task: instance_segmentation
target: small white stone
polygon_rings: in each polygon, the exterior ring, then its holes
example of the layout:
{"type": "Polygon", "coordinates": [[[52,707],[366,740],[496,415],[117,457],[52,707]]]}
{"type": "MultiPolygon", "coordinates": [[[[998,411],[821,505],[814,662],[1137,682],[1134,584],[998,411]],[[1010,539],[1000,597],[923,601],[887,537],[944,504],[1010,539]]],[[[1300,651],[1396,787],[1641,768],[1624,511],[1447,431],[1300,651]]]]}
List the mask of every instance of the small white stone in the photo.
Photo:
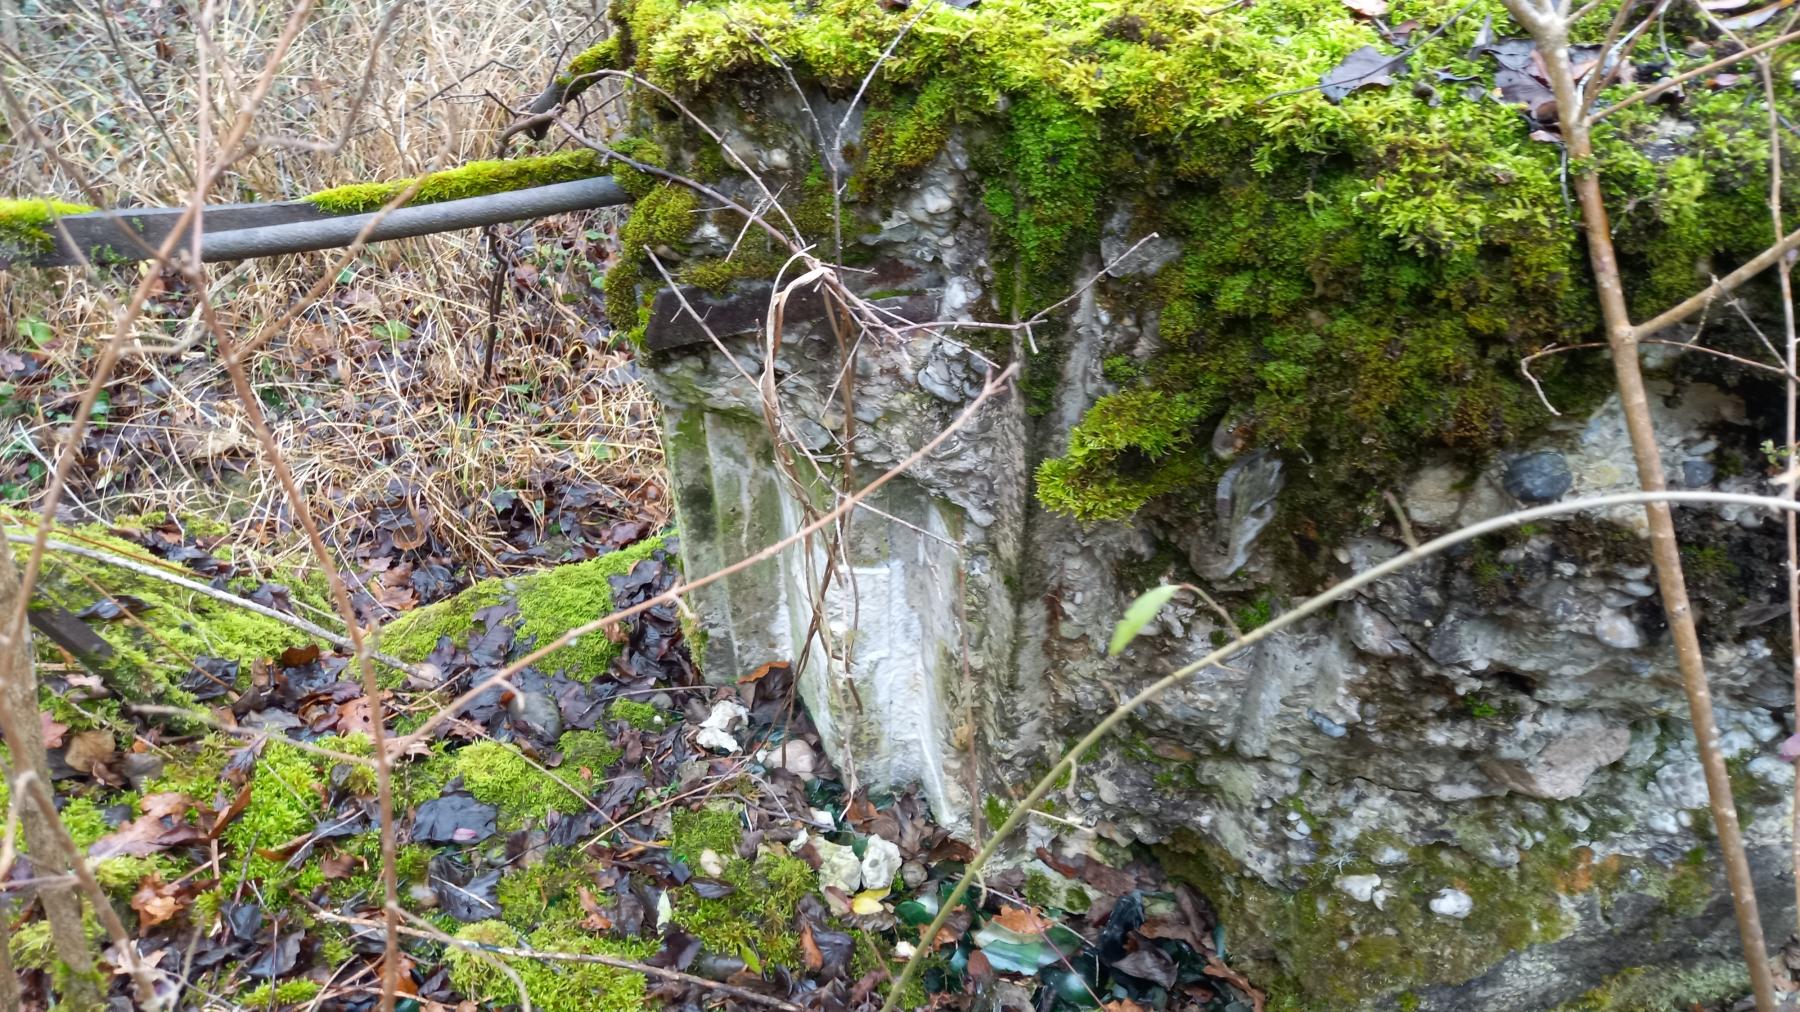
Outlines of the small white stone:
{"type": "Polygon", "coordinates": [[[1393,845],[1384,845],[1373,856],[1374,863],[1383,866],[1393,866],[1405,864],[1408,859],[1407,852],[1393,845]]]}
{"type": "Polygon", "coordinates": [[[725,868],[724,862],[720,855],[712,849],[708,848],[701,853],[698,862],[702,871],[709,876],[717,877],[723,875],[725,868]]]}
{"type": "Polygon", "coordinates": [[[1642,645],[1642,637],[1635,625],[1623,614],[1608,611],[1595,622],[1593,633],[1596,639],[1608,646],[1617,649],[1635,649],[1642,645]]]}
{"type": "Polygon", "coordinates": [[[851,896],[858,892],[862,881],[861,865],[852,848],[821,839],[812,841],[820,857],[819,880],[821,888],[834,887],[851,896]]]}
{"type": "Polygon", "coordinates": [[[1474,904],[1472,898],[1462,891],[1452,888],[1446,888],[1439,891],[1429,902],[1430,910],[1438,916],[1460,920],[1467,917],[1472,912],[1474,904]]]}
{"type": "Polygon", "coordinates": [[[1370,902],[1382,881],[1380,876],[1372,874],[1358,874],[1338,877],[1334,883],[1337,889],[1359,902],[1370,902]]]}
{"type": "Polygon", "coordinates": [[[697,744],[712,751],[725,752],[737,752],[740,748],[739,742],[729,733],[730,728],[747,717],[748,709],[734,700],[723,700],[714,704],[712,710],[700,726],[695,738],[697,744]]]}
{"type": "Polygon", "coordinates": [[[891,885],[903,862],[899,849],[895,844],[878,835],[871,835],[867,840],[861,864],[861,880],[868,888],[879,889],[891,885]]]}

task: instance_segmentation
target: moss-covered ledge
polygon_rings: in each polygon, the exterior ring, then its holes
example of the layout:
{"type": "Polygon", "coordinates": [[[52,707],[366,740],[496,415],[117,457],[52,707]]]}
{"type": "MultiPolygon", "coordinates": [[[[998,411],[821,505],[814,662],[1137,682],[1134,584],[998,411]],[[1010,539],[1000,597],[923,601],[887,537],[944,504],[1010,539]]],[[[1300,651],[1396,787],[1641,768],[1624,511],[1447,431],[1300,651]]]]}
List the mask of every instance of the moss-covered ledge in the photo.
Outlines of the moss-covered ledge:
{"type": "MultiPolygon", "coordinates": [[[[1420,25],[1406,42],[1414,74],[1392,87],[1362,89],[1335,103],[1317,89],[1321,76],[1361,46],[1401,47],[1336,0],[1282,0],[1224,9],[1198,0],[1135,0],[1106,6],[1057,0],[990,0],[974,8],[892,11],[856,0],[625,0],[612,6],[614,35],[570,64],[571,78],[607,65],[632,70],[704,108],[739,92],[775,99],[787,88],[775,60],[831,97],[852,94],[903,27],[867,93],[863,132],[845,151],[852,216],[888,208],[955,135],[967,138],[1011,313],[1024,313],[1061,297],[1118,202],[1131,207],[1130,234],[1156,232],[1179,241],[1181,254],[1156,276],[1135,283],[1131,303],[1157,310],[1159,349],[1108,363],[1121,392],[1100,399],[1063,454],[1043,463],[1036,480],[1043,504],[1086,521],[1122,519],[1155,502],[1204,506],[1221,472],[1209,453],[1214,429],[1225,425],[1240,449],[1265,448],[1313,462],[1280,506],[1291,517],[1325,517],[1340,536],[1380,511],[1377,489],[1391,486],[1423,449],[1443,446],[1475,457],[1506,445],[1550,417],[1516,366],[1522,354],[1592,332],[1596,321],[1583,252],[1563,195],[1561,147],[1535,138],[1519,112],[1480,89],[1432,82],[1491,79],[1494,62],[1474,48],[1490,15],[1497,36],[1510,34],[1501,5],[1401,0],[1387,21],[1420,25]]],[[[1731,262],[1767,244],[1765,114],[1726,90],[1691,94],[1674,130],[1666,110],[1643,103],[1603,121],[1595,138],[1609,195],[1634,209],[1616,224],[1638,311],[1660,308],[1705,282],[1696,265],[1731,262]]],[[[1608,380],[1598,356],[1546,359],[1546,395],[1564,411],[1593,404],[1608,380]]],[[[646,95],[665,148],[684,153],[683,170],[704,178],[728,173],[715,147],[646,95]]],[[[608,282],[615,326],[635,328],[642,296],[624,270],[608,282]]],[[[1027,388],[1055,383],[1055,337],[1039,334],[1046,352],[1027,388]]],[[[1595,42],[1609,18],[1603,8],[1576,35],[1595,42]]],[[[1617,85],[1600,96],[1614,101],[1633,86],[1617,85]]]]}

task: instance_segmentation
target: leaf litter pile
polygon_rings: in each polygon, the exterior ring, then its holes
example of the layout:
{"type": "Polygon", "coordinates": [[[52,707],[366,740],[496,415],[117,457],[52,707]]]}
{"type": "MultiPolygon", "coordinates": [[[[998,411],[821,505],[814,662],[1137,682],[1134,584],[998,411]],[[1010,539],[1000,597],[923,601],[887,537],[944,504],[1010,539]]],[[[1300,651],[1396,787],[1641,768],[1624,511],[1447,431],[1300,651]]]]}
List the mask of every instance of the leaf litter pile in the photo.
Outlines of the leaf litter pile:
{"type": "MultiPolygon", "coordinates": [[[[1262,996],[1220,959],[1223,936],[1202,898],[1127,851],[1080,833],[1049,841],[985,877],[935,940],[921,938],[973,851],[933,822],[920,799],[853,793],[824,755],[785,665],[768,665],[725,687],[700,682],[677,610],[667,603],[642,613],[606,641],[612,657],[602,671],[558,663],[557,652],[433,726],[394,766],[400,904],[405,910],[401,1009],[519,1008],[522,985],[535,1009],[742,1008],[867,1009],[881,1006],[906,957],[920,951],[925,970],[900,1001],[905,1008],[1261,1009],[1262,996]]],[[[185,1008],[374,1009],[383,966],[379,816],[369,734],[374,713],[350,656],[304,641],[249,661],[197,656],[179,684],[205,718],[170,707],[137,706],[111,687],[118,679],[39,639],[45,730],[62,817],[151,964],[185,1008]]],[[[456,629],[447,625],[411,676],[383,675],[390,736],[417,730],[447,700],[542,645],[529,629],[532,590],[485,594],[456,629]]],[[[679,575],[674,538],[641,540],[607,580],[612,608],[630,607],[668,589],[679,575]]],[[[47,928],[34,904],[16,901],[6,910],[28,1009],[48,1008],[52,963],[47,928]]],[[[226,587],[231,562],[163,529],[115,532],[226,587]]],[[[133,619],[134,601],[109,594],[82,614],[96,629],[133,619]]],[[[289,587],[254,581],[235,585],[241,595],[286,612],[296,607],[289,587]]],[[[14,897],[30,895],[30,855],[20,855],[10,871],[14,897]]],[[[109,951],[113,995],[129,994],[121,954],[109,951]]]]}

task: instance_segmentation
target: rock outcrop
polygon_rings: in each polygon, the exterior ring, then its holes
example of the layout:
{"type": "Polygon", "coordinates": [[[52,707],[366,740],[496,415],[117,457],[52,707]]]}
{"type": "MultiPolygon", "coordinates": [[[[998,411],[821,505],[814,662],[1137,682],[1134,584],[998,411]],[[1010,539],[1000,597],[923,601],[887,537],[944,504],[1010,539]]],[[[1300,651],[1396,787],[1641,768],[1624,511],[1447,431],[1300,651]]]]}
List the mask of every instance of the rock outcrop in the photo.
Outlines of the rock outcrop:
{"type": "MultiPolygon", "coordinates": [[[[747,31],[712,6],[641,2],[617,7],[614,57],[678,93],[789,203],[793,224],[873,303],[925,327],[847,337],[797,295],[776,341],[761,329],[786,253],[748,240],[741,216],[689,206],[655,253],[686,287],[656,296],[644,264],[618,274],[620,321],[650,347],[689,571],[711,572],[776,540],[921,446],[966,409],[998,363],[1026,361],[1026,381],[857,510],[826,536],[718,583],[696,599],[708,675],[729,681],[770,662],[796,664],[833,757],[871,788],[917,783],[946,822],[1001,814],[1062,749],[1127,694],[1326,586],[1401,552],[1410,533],[1435,534],[1530,505],[1635,488],[1628,443],[1600,354],[1582,350],[1536,362],[1542,390],[1519,374],[1523,354],[1593,332],[1577,237],[1559,196],[1557,152],[1480,90],[1438,99],[1402,87],[1330,101],[1314,92],[1252,105],[1306,83],[1379,32],[1348,14],[1277,3],[1220,13],[1177,2],[1075,25],[1028,1],[925,14],[866,93],[856,87],[905,18],[829,4],[747,31]],[[1136,594],[1163,579],[1199,583],[1223,608],[1181,598],[1118,660],[1104,654],[1115,623],[1136,594]],[[1421,138],[1467,156],[1431,179],[1405,146],[1421,138]],[[953,325],[1024,320],[1072,291],[1075,298],[1030,333],[953,325]],[[833,257],[831,179],[842,183],[842,251],[833,257]],[[764,376],[777,391],[781,455],[771,437],[764,376]],[[1075,69],[1019,65],[1051,51],[1075,69]],[[1211,73],[1246,76],[1205,95],[1211,73]]],[[[1421,563],[1197,675],[1141,712],[1055,796],[1059,821],[1031,830],[1060,847],[1150,845],[1217,905],[1231,950],[1294,1008],[1544,1009],[1590,992],[1650,1002],[1732,989],[1730,909],[1709,850],[1706,798],[1635,506],[1521,526],[1421,563]]],[[[1733,507],[1683,509],[1681,523],[1724,732],[1773,936],[1791,914],[1784,868],[1793,767],[1775,757],[1792,719],[1778,519],[1733,507]]],[[[1656,364],[1656,418],[1669,472],[1688,488],[1764,491],[1780,404],[1767,377],[1703,356],[1666,354],[1656,364]]],[[[1683,231],[1666,205],[1620,227],[1640,296],[1655,300],[1704,282],[1694,252],[1730,258],[1763,240],[1683,231]]],[[[761,192],[664,104],[646,96],[638,114],[656,158],[753,207],[761,192]]],[[[1658,178],[1702,150],[1698,136],[1641,107],[1602,139],[1603,154],[1658,178]]],[[[1700,99],[1681,116],[1717,117],[1710,156],[1755,175],[1751,125],[1700,99]]],[[[1414,62],[1489,74],[1458,24],[1414,62]]],[[[625,230],[649,236],[667,202],[652,201],[625,230]]]]}

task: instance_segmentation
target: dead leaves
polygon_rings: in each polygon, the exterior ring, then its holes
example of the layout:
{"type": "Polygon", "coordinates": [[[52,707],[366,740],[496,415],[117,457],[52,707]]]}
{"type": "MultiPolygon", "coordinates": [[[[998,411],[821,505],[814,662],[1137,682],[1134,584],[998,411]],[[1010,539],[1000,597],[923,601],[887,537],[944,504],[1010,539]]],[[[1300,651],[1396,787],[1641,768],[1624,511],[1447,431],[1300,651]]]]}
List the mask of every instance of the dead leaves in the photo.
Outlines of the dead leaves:
{"type": "Polygon", "coordinates": [[[141,814],[135,819],[96,841],[89,849],[89,860],[97,861],[116,856],[144,856],[165,851],[173,847],[205,841],[207,835],[186,817],[199,806],[190,798],[177,792],[160,792],[144,795],[139,802],[141,814]]]}
{"type": "Polygon", "coordinates": [[[153,871],[140,882],[130,899],[129,906],[139,914],[139,925],[141,929],[147,929],[172,919],[189,905],[197,891],[197,886],[192,880],[174,883],[164,883],[159,874],[153,871]]]}
{"type": "Polygon", "coordinates": [[[1319,89],[1329,101],[1337,104],[1356,91],[1366,88],[1387,86],[1393,84],[1393,73],[1404,69],[1405,57],[1386,54],[1372,45],[1365,45],[1350,54],[1321,78],[1319,89]]]}

